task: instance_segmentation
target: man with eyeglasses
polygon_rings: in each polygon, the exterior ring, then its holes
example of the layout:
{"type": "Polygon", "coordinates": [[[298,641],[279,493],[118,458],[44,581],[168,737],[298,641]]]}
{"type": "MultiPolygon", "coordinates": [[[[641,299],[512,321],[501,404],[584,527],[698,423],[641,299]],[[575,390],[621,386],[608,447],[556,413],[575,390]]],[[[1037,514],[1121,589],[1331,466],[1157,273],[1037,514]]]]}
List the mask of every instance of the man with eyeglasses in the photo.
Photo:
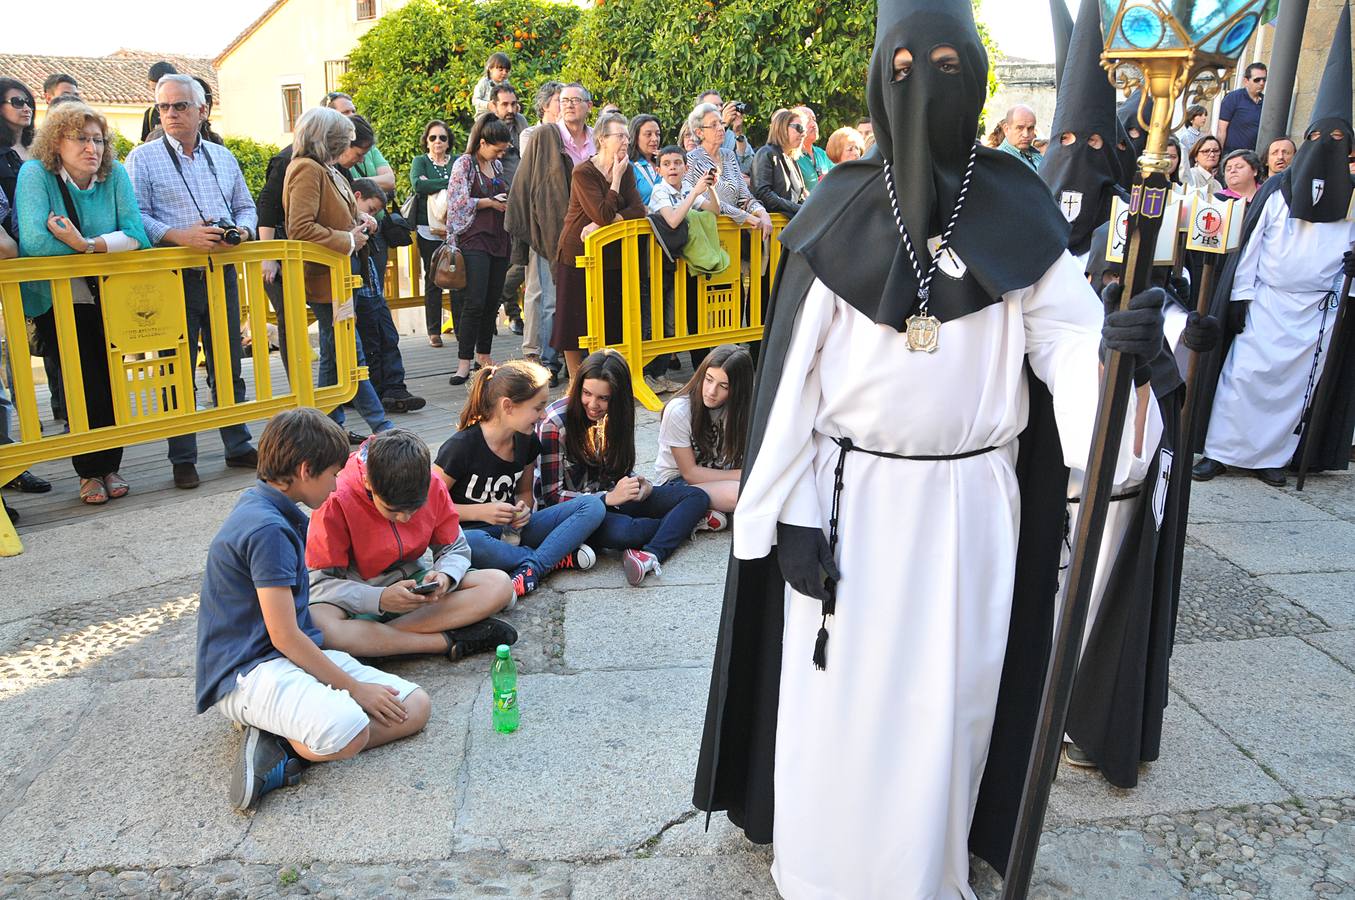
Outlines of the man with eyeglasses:
{"type": "Polygon", "coordinates": [[[1263,100],[1263,93],[1267,78],[1267,66],[1256,61],[1246,68],[1242,87],[1229,92],[1222,101],[1218,118],[1217,137],[1223,145],[1223,156],[1236,149],[1256,150],[1263,100]]]}
{"type": "MultiPolygon", "coordinates": [[[[126,162],[149,239],[158,246],[180,246],[211,253],[230,249],[228,225],[233,224],[241,241],[257,237],[257,212],[237,160],[226,147],[201,140],[200,126],[206,114],[206,99],[201,85],[190,76],[171,74],[161,78],[156,90],[156,107],[164,134],[160,139],[139,145],[128,154],[126,162]]],[[[187,269],[182,273],[187,317],[190,372],[196,372],[196,349],[200,338],[207,360],[214,358],[205,269],[187,269]]],[[[233,388],[236,403],[246,400],[245,384],[241,376],[240,306],[234,266],[224,266],[223,272],[233,388]]],[[[187,490],[198,486],[196,434],[168,439],[175,486],[187,490]]],[[[254,469],[258,460],[247,425],[239,424],[220,428],[227,466],[254,469]]],[[[213,367],[208,368],[208,382],[216,402],[217,386],[213,367]]]]}
{"type": "Polygon", "coordinates": [[[587,123],[592,107],[592,96],[583,85],[576,82],[567,85],[562,89],[560,99],[560,120],[557,124],[563,140],[566,152],[575,165],[582,163],[597,153],[593,130],[587,123]]]}

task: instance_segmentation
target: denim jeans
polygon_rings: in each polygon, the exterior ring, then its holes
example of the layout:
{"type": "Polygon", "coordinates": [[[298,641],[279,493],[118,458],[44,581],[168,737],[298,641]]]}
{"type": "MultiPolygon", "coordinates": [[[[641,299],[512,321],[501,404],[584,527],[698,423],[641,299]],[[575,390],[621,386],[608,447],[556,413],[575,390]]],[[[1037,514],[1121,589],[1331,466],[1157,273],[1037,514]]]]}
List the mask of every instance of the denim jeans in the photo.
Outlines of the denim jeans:
{"type": "Polygon", "coordinates": [[[404,366],[399,347],[399,335],[394,325],[386,299],[381,293],[368,294],[354,294],[357,331],[366,357],[370,380],[379,398],[394,392],[406,391],[404,366]]]}
{"type": "MultiPolygon", "coordinates": [[[[316,317],[319,328],[319,348],[320,354],[317,387],[326,387],[337,383],[337,365],[335,355],[333,319],[333,305],[329,303],[314,303],[309,305],[316,317]]],[[[370,427],[373,434],[390,429],[394,426],[387,417],[379,398],[370,381],[365,380],[358,382],[358,389],[351,403],[370,427]]],[[[367,364],[360,333],[356,338],[357,360],[358,366],[367,364]]],[[[344,425],[345,417],[342,404],[330,412],[330,417],[339,425],[344,425]]]]}
{"type": "Polygon", "coordinates": [[[556,292],[552,274],[552,264],[550,260],[532,251],[530,255],[527,295],[523,301],[534,306],[538,321],[536,332],[542,363],[553,370],[558,370],[562,362],[558,351],[550,343],[554,323],[556,292]]]}
{"type": "Polygon", "coordinates": [[[695,486],[671,483],[654,486],[646,500],[630,502],[608,510],[601,526],[592,538],[594,546],[610,549],[642,549],[655,555],[662,562],[668,559],[681,541],[687,539],[709,508],[709,501],[705,493],[695,486]]]}
{"type": "MultiPolygon", "coordinates": [[[[186,270],[182,274],[187,317],[190,377],[194,379],[194,392],[196,396],[197,347],[200,339],[208,364],[208,380],[214,406],[217,402],[217,388],[212,367],[213,347],[205,271],[186,270]]],[[[226,301],[226,325],[235,402],[246,400],[246,389],[241,373],[241,357],[240,312],[237,280],[234,267],[227,265],[223,270],[226,301]]],[[[224,426],[219,430],[227,459],[241,456],[252,450],[252,436],[246,424],[224,426]]],[[[172,464],[197,463],[197,437],[195,433],[168,438],[168,458],[172,464]]]]}
{"type": "Polygon", "coordinates": [[[543,575],[586,541],[602,522],[606,511],[602,497],[588,494],[557,505],[536,510],[520,534],[520,545],[508,544],[499,539],[503,526],[468,526],[463,529],[472,550],[472,565],[478,569],[496,569],[511,573],[524,564],[529,564],[538,576],[543,575]]]}

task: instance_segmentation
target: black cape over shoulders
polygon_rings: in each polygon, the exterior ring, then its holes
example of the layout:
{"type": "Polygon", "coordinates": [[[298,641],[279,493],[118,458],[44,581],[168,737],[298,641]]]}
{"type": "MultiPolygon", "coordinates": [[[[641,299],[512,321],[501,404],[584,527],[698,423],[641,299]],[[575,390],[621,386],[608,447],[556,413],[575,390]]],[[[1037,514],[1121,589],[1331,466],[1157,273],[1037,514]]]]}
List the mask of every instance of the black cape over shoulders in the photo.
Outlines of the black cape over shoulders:
{"type": "MultiPolygon", "coordinates": [[[[1011,623],[991,745],[971,834],[971,848],[1001,872],[1005,868],[1038,715],[1038,708],[1052,642],[1054,604],[1065,515],[1067,478],[1050,393],[1027,367],[1030,401],[1029,422],[1020,437],[1017,472],[1021,495],[1021,516],[1011,623]]],[[[722,811],[756,843],[771,843],[774,817],[774,764],[786,588],[774,548],[768,556],[754,560],[730,559],[694,794],[694,805],[709,812],[722,811]]],[[[772,302],[767,312],[744,473],[755,465],[797,316],[816,275],[809,261],[792,247],[783,253],[772,302]]],[[[1013,287],[1024,287],[1038,280],[1044,271],[1013,287]]]]}

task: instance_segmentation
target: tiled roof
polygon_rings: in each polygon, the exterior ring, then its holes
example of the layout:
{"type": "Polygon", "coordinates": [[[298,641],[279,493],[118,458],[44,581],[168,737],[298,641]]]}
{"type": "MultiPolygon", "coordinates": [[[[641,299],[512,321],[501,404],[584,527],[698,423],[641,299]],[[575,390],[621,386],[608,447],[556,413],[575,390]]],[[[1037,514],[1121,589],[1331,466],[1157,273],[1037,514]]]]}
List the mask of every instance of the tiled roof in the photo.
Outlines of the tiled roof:
{"type": "Polygon", "coordinates": [[[147,86],[147,71],[152,63],[162,59],[172,63],[180,73],[203,77],[211,87],[214,99],[219,103],[220,97],[215,71],[209,59],[158,54],[144,51],[119,50],[104,58],[0,53],[0,75],[19,79],[25,83],[41,104],[43,83],[50,74],[67,73],[77,80],[81,97],[94,104],[148,104],[151,98],[147,86]]]}

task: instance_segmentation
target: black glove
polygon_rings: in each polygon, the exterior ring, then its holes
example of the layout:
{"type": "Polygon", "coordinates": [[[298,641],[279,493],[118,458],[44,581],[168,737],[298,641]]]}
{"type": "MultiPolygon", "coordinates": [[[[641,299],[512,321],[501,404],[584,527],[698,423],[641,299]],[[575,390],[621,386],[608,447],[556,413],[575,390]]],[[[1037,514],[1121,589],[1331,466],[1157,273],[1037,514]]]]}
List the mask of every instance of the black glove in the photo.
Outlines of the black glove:
{"type": "Polygon", "coordinates": [[[1343,275],[1348,278],[1355,278],[1355,251],[1349,250],[1343,254],[1342,267],[1343,275]]]}
{"type": "Polygon", "coordinates": [[[1103,289],[1102,298],[1107,310],[1104,321],[1102,345],[1104,349],[1119,351],[1132,356],[1136,366],[1142,366],[1149,362],[1161,351],[1163,339],[1163,324],[1162,305],[1165,298],[1164,289],[1157,287],[1151,287],[1132,297],[1126,309],[1118,309],[1122,285],[1112,284],[1103,289]]]}
{"type": "Polygon", "coordinates": [[[803,595],[825,602],[829,597],[828,581],[836,582],[841,576],[832,557],[827,540],[821,529],[778,523],[777,528],[778,560],[783,578],[790,586],[803,595]]]}
{"type": "Polygon", "coordinates": [[[1180,338],[1187,348],[1197,353],[1207,353],[1215,349],[1218,345],[1222,329],[1221,324],[1217,318],[1208,315],[1202,316],[1196,311],[1191,311],[1188,316],[1187,323],[1180,338]]]}
{"type": "Polygon", "coordinates": [[[1233,301],[1228,304],[1226,315],[1226,326],[1231,334],[1240,334],[1245,330],[1249,301],[1233,301]]]}

